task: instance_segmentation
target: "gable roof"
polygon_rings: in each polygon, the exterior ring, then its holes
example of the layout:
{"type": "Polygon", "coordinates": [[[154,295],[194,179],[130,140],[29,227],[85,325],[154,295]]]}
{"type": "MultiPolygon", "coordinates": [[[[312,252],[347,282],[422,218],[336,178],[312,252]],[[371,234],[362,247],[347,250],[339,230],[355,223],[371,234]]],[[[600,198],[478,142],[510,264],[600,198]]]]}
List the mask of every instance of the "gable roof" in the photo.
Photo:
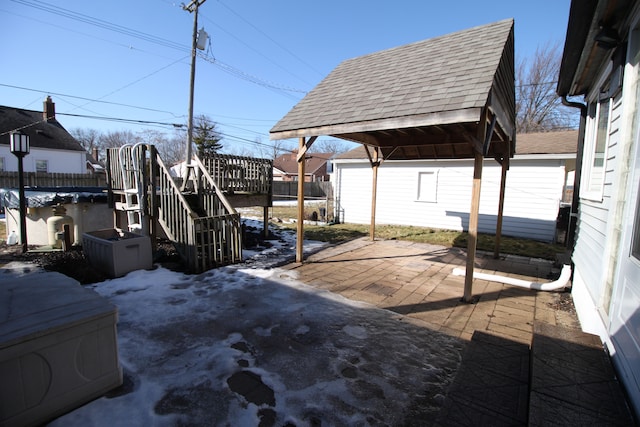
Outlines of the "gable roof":
{"type": "MultiPolygon", "coordinates": [[[[563,131],[517,134],[518,146],[517,155],[543,154],[574,154],[577,152],[578,130],[571,130],[567,131],[563,131]]],[[[337,159],[368,159],[363,145],[334,157],[337,159]]]]}
{"type": "Polygon", "coordinates": [[[54,118],[49,118],[49,120],[44,120],[42,111],[37,111],[21,109],[5,106],[0,106],[0,144],[5,145],[10,145],[10,137],[9,132],[13,130],[18,130],[22,133],[30,136],[30,146],[45,149],[53,149],[75,151],[86,151],[78,141],[70,135],[62,125],[54,118]]]}
{"type": "MultiPolygon", "coordinates": [[[[297,152],[284,154],[273,160],[273,167],[289,175],[297,175],[298,173],[297,152]]],[[[306,174],[313,174],[335,155],[332,153],[307,153],[305,156],[305,170],[306,174]]]]}
{"type": "Polygon", "coordinates": [[[517,154],[573,154],[577,153],[578,134],[578,130],[570,130],[566,131],[545,132],[537,133],[526,133],[517,135],[517,154]]]}
{"type": "MultiPolygon", "coordinates": [[[[513,19],[502,21],[374,53],[345,61],[336,68],[283,117],[270,131],[271,139],[328,135],[381,147],[401,147],[431,144],[470,144],[464,134],[475,136],[483,108],[487,106],[497,117],[495,141],[512,140],[515,118],[514,73],[513,58],[513,19]]],[[[396,156],[423,158],[428,152],[414,149],[413,157],[407,150],[396,150],[396,156]]],[[[464,153],[453,151],[450,158],[464,153]]],[[[474,156],[472,150],[463,156],[474,156]]]]}

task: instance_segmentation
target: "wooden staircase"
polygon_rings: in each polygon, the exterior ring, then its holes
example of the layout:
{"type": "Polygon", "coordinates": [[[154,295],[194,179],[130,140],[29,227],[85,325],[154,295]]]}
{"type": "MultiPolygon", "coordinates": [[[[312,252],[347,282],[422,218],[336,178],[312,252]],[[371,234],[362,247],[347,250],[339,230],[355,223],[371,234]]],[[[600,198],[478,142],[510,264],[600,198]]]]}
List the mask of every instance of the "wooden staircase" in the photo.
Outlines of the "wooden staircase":
{"type": "Polygon", "coordinates": [[[107,166],[109,193],[114,209],[125,213],[126,223],[122,227],[151,236],[153,240],[162,233],[171,240],[190,271],[196,273],[220,266],[242,261],[242,246],[240,217],[197,156],[191,164],[192,172],[184,186],[187,190],[183,191],[172,176],[153,145],[145,144],[135,144],[107,150],[107,166]]]}

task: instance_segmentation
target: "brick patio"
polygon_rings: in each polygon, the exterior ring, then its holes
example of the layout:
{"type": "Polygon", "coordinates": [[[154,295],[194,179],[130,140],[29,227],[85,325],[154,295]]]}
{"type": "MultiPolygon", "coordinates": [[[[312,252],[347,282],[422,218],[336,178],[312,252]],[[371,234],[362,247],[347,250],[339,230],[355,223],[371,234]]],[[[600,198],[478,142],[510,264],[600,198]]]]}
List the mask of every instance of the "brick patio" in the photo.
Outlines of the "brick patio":
{"type": "MultiPolygon", "coordinates": [[[[475,331],[485,331],[517,342],[531,343],[533,323],[537,321],[579,329],[578,320],[571,311],[554,310],[552,306],[559,300],[560,294],[556,292],[538,292],[482,280],[474,280],[473,294],[478,300],[476,304],[468,304],[460,301],[463,293],[464,277],[451,274],[455,267],[464,267],[467,253],[461,249],[393,240],[372,242],[364,238],[328,248],[308,257],[303,264],[290,264],[284,267],[297,273],[300,280],[313,286],[405,315],[407,320],[469,341],[475,331]]],[[[508,255],[496,260],[489,254],[477,253],[476,260],[477,271],[528,280],[545,282],[555,279],[560,272],[551,261],[508,255]]]]}
{"type": "MultiPolygon", "coordinates": [[[[363,238],[322,250],[308,257],[304,263],[293,263],[282,267],[296,273],[298,279],[307,284],[402,315],[404,321],[456,337],[468,343],[437,419],[425,420],[423,425],[453,426],[576,425],[634,425],[620,385],[598,337],[582,333],[569,293],[563,292],[542,292],[476,279],[473,284],[474,304],[462,303],[464,277],[452,275],[453,268],[466,266],[466,252],[460,249],[392,240],[371,241],[363,238]]],[[[540,282],[554,281],[561,271],[550,261],[508,255],[496,260],[493,255],[479,252],[476,257],[476,271],[540,282]]]]}

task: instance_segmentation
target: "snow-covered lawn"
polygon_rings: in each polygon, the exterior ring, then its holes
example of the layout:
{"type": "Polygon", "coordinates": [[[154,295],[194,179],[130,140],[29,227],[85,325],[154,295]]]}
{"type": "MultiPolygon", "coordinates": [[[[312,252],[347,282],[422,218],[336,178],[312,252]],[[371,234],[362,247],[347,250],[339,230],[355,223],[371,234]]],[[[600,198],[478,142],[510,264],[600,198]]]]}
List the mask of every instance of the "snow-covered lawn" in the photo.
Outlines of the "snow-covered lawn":
{"type": "MultiPolygon", "coordinates": [[[[135,271],[124,277],[89,286],[119,308],[118,339],[120,361],[125,373],[125,386],[53,421],[51,426],[167,426],[182,425],[223,426],[310,426],[423,424],[436,415],[444,393],[458,366],[462,345],[458,339],[405,322],[397,314],[313,288],[297,280],[294,270],[271,268],[294,254],[294,235],[286,233],[272,248],[245,253],[246,263],[217,269],[198,275],[188,275],[160,268],[149,271],[135,271]]],[[[305,249],[317,249],[322,243],[305,241],[305,249]]]]}

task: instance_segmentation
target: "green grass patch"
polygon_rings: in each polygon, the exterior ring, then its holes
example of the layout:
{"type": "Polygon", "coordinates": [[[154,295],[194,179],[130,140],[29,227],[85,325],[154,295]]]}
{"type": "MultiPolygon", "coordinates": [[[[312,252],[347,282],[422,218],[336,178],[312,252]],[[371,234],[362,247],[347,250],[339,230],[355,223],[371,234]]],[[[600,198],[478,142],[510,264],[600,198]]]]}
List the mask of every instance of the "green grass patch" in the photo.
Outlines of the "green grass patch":
{"type": "MultiPolygon", "coordinates": [[[[411,226],[379,225],[376,229],[375,238],[389,240],[402,240],[453,247],[467,248],[468,233],[456,231],[411,226]]],[[[528,239],[522,239],[503,236],[501,240],[501,253],[553,260],[558,253],[563,253],[566,249],[562,245],[546,243],[528,239]]],[[[305,239],[334,243],[338,243],[369,235],[369,225],[340,224],[320,226],[305,224],[305,239]]],[[[493,252],[495,244],[495,235],[480,234],[478,238],[477,249],[485,251],[493,252]]],[[[296,229],[296,223],[289,224],[276,224],[287,228],[296,229]]]]}

